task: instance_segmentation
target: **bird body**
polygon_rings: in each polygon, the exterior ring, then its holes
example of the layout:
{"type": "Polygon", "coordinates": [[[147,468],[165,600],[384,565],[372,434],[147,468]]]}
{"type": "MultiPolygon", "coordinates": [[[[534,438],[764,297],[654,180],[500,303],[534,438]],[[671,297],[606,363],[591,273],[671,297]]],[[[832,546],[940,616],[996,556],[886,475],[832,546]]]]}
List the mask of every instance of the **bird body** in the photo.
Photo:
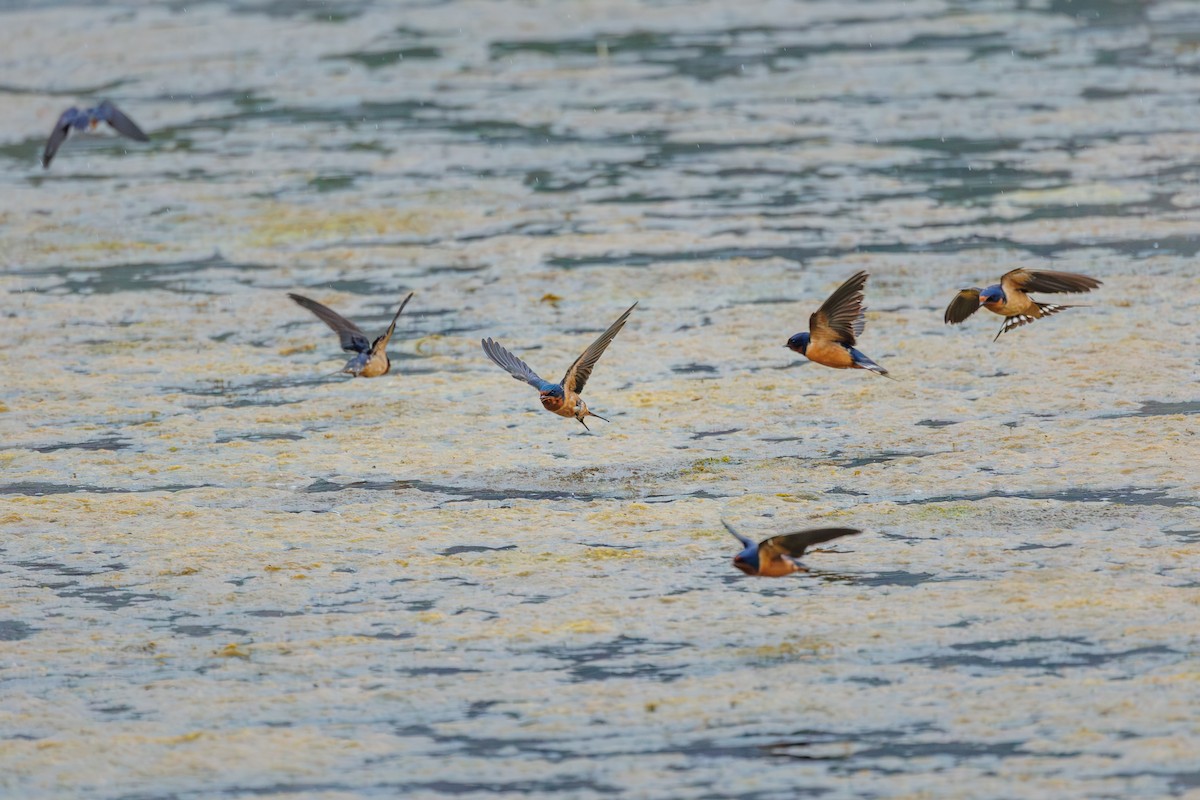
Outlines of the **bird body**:
{"type": "Polygon", "coordinates": [[[804,349],[802,354],[810,360],[828,367],[839,369],[852,368],[856,366],[854,357],[852,353],[852,349],[838,343],[819,340],[815,342],[810,341],[804,349]]]}
{"type": "Polygon", "coordinates": [[[144,142],[149,141],[149,137],[127,116],[108,100],[104,100],[97,107],[82,109],[72,107],[63,112],[60,116],[46,143],[42,159],[43,168],[48,168],[57,151],[73,129],[86,132],[95,129],[100,122],[105,122],[120,134],[134,140],[144,142]]]}
{"type": "Polygon", "coordinates": [[[1001,328],[993,341],[1005,332],[1075,306],[1038,302],[1029,297],[1028,292],[1063,293],[1081,293],[1090,291],[1103,284],[1100,280],[1076,273],[1034,270],[1019,268],[1002,275],[1001,282],[982,289],[970,288],[961,290],[947,307],[944,317],[945,324],[960,324],[981,307],[1005,318],[1001,328]]]}
{"type": "Polygon", "coordinates": [[[829,296],[819,309],[810,316],[808,332],[797,333],[789,339],[785,346],[814,362],[836,369],[865,369],[886,377],[888,372],[854,347],[865,326],[864,287],[869,274],[861,271],[851,277],[829,296]]]}
{"type": "Polygon", "coordinates": [[[826,528],[806,530],[772,537],[757,543],[739,533],[727,521],[721,520],[726,529],[743,544],[744,548],[733,560],[733,565],[747,575],[766,577],[780,577],[806,569],[798,560],[810,546],[842,537],[861,533],[859,529],[843,528],[826,528]]]}
{"type": "Polygon", "coordinates": [[[387,346],[394,331],[398,318],[413,295],[412,292],[402,301],[387,330],[373,341],[368,340],[367,336],[358,326],[322,304],[301,295],[289,293],[289,297],[296,303],[309,310],[339,335],[343,350],[354,354],[339,373],[349,374],[353,377],[373,378],[387,374],[390,370],[391,363],[386,351],[387,346]]]}
{"type": "Polygon", "coordinates": [[[637,306],[636,301],[586,349],[567,370],[562,381],[556,384],[544,380],[524,362],[491,338],[482,339],[481,343],[485,354],[497,365],[508,372],[515,379],[525,382],[538,389],[540,401],[544,409],[560,416],[575,419],[590,431],[584,419],[589,416],[609,421],[590,410],[580,395],[596,363],[626,322],[633,309],[637,306]]]}
{"type": "Polygon", "coordinates": [[[539,399],[544,409],[563,417],[582,419],[588,415],[586,404],[579,395],[573,392],[567,391],[565,387],[557,387],[559,391],[554,388],[539,391],[539,399]]]}

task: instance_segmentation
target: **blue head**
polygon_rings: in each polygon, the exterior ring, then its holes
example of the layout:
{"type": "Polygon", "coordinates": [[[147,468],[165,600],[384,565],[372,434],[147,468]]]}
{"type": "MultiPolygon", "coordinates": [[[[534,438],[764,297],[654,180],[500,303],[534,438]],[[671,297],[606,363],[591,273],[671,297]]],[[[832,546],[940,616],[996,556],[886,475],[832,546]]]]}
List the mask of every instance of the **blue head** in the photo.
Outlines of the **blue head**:
{"type": "Polygon", "coordinates": [[[997,285],[990,286],[980,292],[979,300],[981,305],[994,304],[1003,304],[1006,300],[1006,296],[1001,286],[997,285]]]}
{"type": "Polygon", "coordinates": [[[793,335],[784,346],[804,356],[810,341],[810,335],[807,331],[793,335]]]}
{"type": "Polygon", "coordinates": [[[551,385],[543,388],[542,387],[541,394],[542,398],[549,397],[557,399],[562,399],[564,396],[564,388],[560,385],[551,385]]]}
{"type": "Polygon", "coordinates": [[[740,553],[734,557],[733,562],[734,566],[743,572],[749,575],[757,575],[760,569],[759,550],[757,543],[746,546],[740,553]]]}

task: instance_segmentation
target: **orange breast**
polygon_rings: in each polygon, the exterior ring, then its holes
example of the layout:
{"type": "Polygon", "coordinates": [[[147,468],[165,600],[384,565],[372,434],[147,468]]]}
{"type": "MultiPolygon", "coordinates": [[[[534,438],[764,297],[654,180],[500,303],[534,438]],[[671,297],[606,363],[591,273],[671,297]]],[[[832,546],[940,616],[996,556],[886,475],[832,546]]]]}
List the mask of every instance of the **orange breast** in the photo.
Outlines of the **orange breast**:
{"type": "Polygon", "coordinates": [[[371,358],[360,373],[360,377],[365,377],[369,378],[376,377],[386,374],[390,369],[390,362],[385,354],[378,354],[371,358]]]}
{"type": "Polygon", "coordinates": [[[764,563],[760,563],[759,575],[767,577],[781,577],[800,570],[796,565],[780,557],[776,557],[764,563]]]}
{"type": "Polygon", "coordinates": [[[572,412],[569,410],[568,401],[566,397],[561,398],[550,395],[542,394],[540,399],[544,409],[553,413],[563,416],[572,416],[572,412]]]}
{"type": "Polygon", "coordinates": [[[985,308],[999,315],[1007,317],[1022,314],[1037,318],[1042,315],[1036,304],[1026,295],[1012,297],[1001,303],[993,303],[985,304],[985,308]]]}
{"type": "Polygon", "coordinates": [[[850,368],[854,366],[853,360],[848,350],[839,344],[820,341],[810,342],[805,354],[807,358],[817,363],[834,368],[850,368]]]}

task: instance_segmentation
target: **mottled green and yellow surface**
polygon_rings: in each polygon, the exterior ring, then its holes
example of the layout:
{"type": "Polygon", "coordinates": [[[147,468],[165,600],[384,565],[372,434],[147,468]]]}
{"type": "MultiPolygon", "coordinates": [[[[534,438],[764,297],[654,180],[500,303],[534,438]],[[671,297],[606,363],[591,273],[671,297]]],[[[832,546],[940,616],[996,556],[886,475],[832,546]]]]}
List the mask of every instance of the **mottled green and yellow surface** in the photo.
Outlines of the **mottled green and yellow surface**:
{"type": "Polygon", "coordinates": [[[0,17],[0,738],[0,795],[17,798],[467,797],[602,798],[1061,798],[1200,797],[1200,327],[1200,9],[1190,2],[587,2],[246,2],[229,4],[6,5],[0,17]],[[991,341],[1000,320],[983,312],[958,329],[942,326],[941,311],[957,289],[990,281],[1015,265],[1086,272],[1105,281],[1075,309],[991,341]],[[814,367],[781,347],[829,292],[856,269],[871,271],[864,350],[898,379],[814,367]],[[634,299],[640,305],[587,384],[595,434],[540,410],[535,393],[486,361],[478,340],[492,335],[552,380],[634,299]],[[721,517],[760,537],[810,525],[854,525],[865,533],[808,558],[813,573],[770,582],[741,577],[721,517]],[[394,336],[392,374],[372,381],[324,378],[344,362],[333,334],[284,293],[309,294],[379,333],[406,292],[417,292],[394,336]],[[153,137],[147,146],[105,135],[70,140],[47,172],[36,161],[61,109],[109,96],[153,137]]]}

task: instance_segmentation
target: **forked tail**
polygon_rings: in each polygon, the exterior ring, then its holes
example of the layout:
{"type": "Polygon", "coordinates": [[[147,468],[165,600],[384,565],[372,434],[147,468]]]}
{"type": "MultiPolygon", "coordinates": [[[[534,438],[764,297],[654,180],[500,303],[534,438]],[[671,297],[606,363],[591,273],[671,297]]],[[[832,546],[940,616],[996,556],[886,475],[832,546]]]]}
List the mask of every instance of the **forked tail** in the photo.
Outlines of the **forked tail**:
{"type": "Polygon", "coordinates": [[[894,380],[887,370],[874,362],[855,348],[850,348],[850,353],[854,363],[857,368],[865,369],[884,377],[894,380]]]}
{"type": "Polygon", "coordinates": [[[589,410],[585,410],[584,415],[576,418],[590,433],[590,427],[586,424],[585,419],[587,417],[595,417],[602,420],[602,421],[609,422],[609,420],[589,410]]]}
{"type": "Polygon", "coordinates": [[[1030,323],[1038,319],[1050,316],[1069,308],[1084,307],[1075,305],[1066,305],[1054,303],[1039,303],[1034,301],[1040,312],[1039,316],[1020,314],[1008,317],[1004,321],[1001,328],[994,338],[993,343],[1003,334],[1013,329],[1030,323]]]}

